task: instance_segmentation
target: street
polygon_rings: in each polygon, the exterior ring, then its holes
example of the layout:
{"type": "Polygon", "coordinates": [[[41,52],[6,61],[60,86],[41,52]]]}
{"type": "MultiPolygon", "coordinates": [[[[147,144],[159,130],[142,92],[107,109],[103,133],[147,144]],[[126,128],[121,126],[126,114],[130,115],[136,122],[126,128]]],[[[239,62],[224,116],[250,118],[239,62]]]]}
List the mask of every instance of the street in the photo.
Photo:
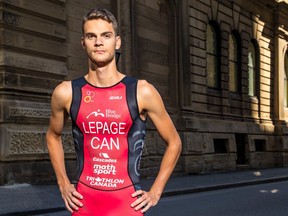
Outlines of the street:
{"type": "Polygon", "coordinates": [[[158,206],[152,209],[147,216],[159,216],[163,215],[168,216],[246,216],[270,216],[274,215],[281,216],[287,216],[288,208],[287,202],[288,200],[288,182],[286,181],[273,183],[227,189],[178,196],[164,198],[159,202],[158,206]]]}
{"type": "MultiPolygon", "coordinates": [[[[199,216],[270,216],[274,215],[281,216],[287,216],[288,208],[287,202],[288,200],[288,181],[282,181],[274,183],[254,185],[252,186],[241,187],[205,192],[176,196],[162,198],[156,207],[152,208],[146,215],[147,216],[199,216]]],[[[65,212],[59,212],[57,213],[53,213],[41,214],[41,216],[68,216],[69,214],[65,212]]]]}

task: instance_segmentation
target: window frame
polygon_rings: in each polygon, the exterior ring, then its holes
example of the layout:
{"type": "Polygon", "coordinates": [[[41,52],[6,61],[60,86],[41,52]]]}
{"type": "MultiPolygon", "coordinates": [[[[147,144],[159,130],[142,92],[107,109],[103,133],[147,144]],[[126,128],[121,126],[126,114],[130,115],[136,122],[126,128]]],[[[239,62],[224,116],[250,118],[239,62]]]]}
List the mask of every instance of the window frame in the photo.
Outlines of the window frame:
{"type": "Polygon", "coordinates": [[[228,51],[229,51],[228,57],[229,77],[229,91],[235,93],[241,93],[242,80],[241,69],[241,40],[239,35],[237,31],[232,31],[229,37],[228,43],[229,45],[228,51]],[[230,41],[231,37],[233,41],[234,50],[236,50],[234,53],[233,57],[231,59],[231,49],[230,45],[231,45],[230,41]],[[235,70],[233,71],[234,73],[234,80],[231,79],[232,75],[231,70],[231,64],[235,70]],[[233,83],[230,82],[234,81],[233,82],[233,83]]]}
{"type": "Polygon", "coordinates": [[[284,96],[283,105],[286,108],[288,108],[288,49],[286,49],[284,56],[284,72],[283,76],[284,86],[284,90],[283,94],[284,92],[283,98],[284,96]]]}
{"type": "Polygon", "coordinates": [[[248,95],[251,97],[259,97],[260,85],[259,80],[260,82],[260,53],[259,46],[256,40],[254,39],[252,39],[249,43],[247,55],[247,64],[248,82],[248,95]],[[252,81],[253,87],[253,92],[251,95],[250,86],[251,82],[249,79],[250,75],[249,66],[249,51],[250,45],[253,47],[254,51],[254,64],[256,65],[253,65],[253,83],[252,81]]]}
{"type": "Polygon", "coordinates": [[[206,31],[206,52],[207,56],[206,61],[207,81],[207,87],[213,89],[220,90],[221,88],[221,40],[220,29],[218,25],[215,21],[211,21],[207,24],[206,31]],[[212,34],[213,39],[212,43],[213,45],[213,51],[209,50],[208,49],[209,45],[208,44],[210,40],[211,42],[211,38],[208,38],[208,30],[209,26],[213,35],[212,34]],[[209,60],[207,59],[211,59],[211,56],[213,58],[214,66],[213,65],[214,70],[212,76],[208,73],[212,71],[213,70],[209,70],[209,60]],[[215,79],[210,82],[209,81],[210,77],[214,77],[214,78],[215,79]],[[213,83],[215,84],[210,84],[213,83]]]}

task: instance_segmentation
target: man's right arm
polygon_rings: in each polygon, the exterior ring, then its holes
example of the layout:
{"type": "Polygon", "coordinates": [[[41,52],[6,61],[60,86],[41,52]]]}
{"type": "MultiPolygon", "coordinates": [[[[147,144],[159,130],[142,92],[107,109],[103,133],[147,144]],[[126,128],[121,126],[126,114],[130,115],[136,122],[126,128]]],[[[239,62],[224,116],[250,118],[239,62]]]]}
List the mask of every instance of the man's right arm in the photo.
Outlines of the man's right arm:
{"type": "Polygon", "coordinates": [[[56,87],[52,95],[51,102],[51,114],[49,127],[46,135],[47,145],[52,165],[56,175],[60,191],[65,203],[67,209],[72,212],[82,206],[82,203],[78,200],[83,198],[75,189],[74,185],[71,184],[66,172],[65,163],[64,152],[61,137],[62,132],[64,125],[65,120],[67,116],[67,112],[69,109],[71,102],[72,95],[71,82],[64,82],[56,87]]]}

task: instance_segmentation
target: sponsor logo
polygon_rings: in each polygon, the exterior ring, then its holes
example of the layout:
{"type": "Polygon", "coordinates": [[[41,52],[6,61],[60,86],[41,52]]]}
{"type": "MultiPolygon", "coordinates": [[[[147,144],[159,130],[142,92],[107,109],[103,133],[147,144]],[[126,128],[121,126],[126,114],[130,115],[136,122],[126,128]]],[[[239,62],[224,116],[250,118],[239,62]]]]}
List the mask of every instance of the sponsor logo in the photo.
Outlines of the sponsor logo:
{"type": "Polygon", "coordinates": [[[103,165],[95,164],[93,168],[94,168],[94,173],[98,175],[102,174],[107,175],[116,175],[116,166],[112,165],[113,164],[103,165]]]}
{"type": "Polygon", "coordinates": [[[105,117],[104,112],[103,114],[99,108],[98,110],[91,113],[87,116],[86,115],[87,120],[90,116],[96,116],[94,117],[100,116],[105,117]]]}
{"type": "Polygon", "coordinates": [[[100,156],[107,159],[110,158],[108,154],[106,153],[99,153],[99,157],[100,156]]]}
{"type": "Polygon", "coordinates": [[[99,116],[104,117],[117,119],[121,118],[121,114],[117,114],[116,110],[107,109],[106,108],[105,113],[101,112],[101,110],[99,109],[96,111],[94,111],[90,113],[90,114],[86,116],[87,119],[91,117],[92,116],[97,117],[99,116]]]}
{"type": "Polygon", "coordinates": [[[101,157],[93,157],[93,161],[96,162],[111,163],[117,163],[117,159],[111,159],[107,153],[99,153],[99,156],[101,157]]]}
{"type": "Polygon", "coordinates": [[[110,95],[109,100],[121,100],[122,98],[122,96],[111,96],[110,95]]]}
{"type": "Polygon", "coordinates": [[[112,118],[117,119],[121,118],[121,114],[117,114],[116,110],[106,109],[106,117],[108,118],[112,118]]]}
{"type": "Polygon", "coordinates": [[[94,102],[93,98],[95,97],[95,93],[92,91],[88,91],[90,90],[86,91],[85,95],[83,101],[84,99],[85,104],[86,103],[94,102]]]}

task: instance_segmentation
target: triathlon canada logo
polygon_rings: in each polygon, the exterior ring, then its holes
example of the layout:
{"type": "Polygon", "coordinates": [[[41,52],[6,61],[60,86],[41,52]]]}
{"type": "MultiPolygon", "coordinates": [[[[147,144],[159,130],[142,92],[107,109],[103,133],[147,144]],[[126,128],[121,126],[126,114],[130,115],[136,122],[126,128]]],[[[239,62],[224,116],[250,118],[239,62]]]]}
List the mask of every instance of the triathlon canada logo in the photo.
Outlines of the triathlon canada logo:
{"type": "Polygon", "coordinates": [[[89,184],[92,186],[104,187],[113,188],[117,188],[119,184],[124,184],[124,179],[120,179],[106,178],[94,177],[88,176],[87,175],[86,180],[91,183],[89,184]]]}

